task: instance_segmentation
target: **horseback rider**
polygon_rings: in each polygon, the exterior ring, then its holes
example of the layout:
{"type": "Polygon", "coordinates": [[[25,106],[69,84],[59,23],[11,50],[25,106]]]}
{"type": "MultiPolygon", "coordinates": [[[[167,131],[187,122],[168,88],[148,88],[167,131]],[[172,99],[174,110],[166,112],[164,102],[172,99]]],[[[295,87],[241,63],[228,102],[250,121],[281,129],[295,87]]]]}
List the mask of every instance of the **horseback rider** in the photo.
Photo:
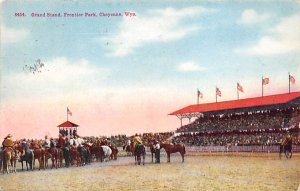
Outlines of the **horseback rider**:
{"type": "Polygon", "coordinates": [[[50,140],[50,148],[52,149],[56,147],[56,142],[52,137],[50,140]]]}
{"type": "Polygon", "coordinates": [[[156,143],[154,144],[155,154],[155,159],[156,159],[155,163],[160,163],[160,145],[158,141],[157,140],[153,143],[156,143]]]}
{"type": "Polygon", "coordinates": [[[283,145],[291,146],[292,144],[292,137],[289,133],[283,143],[283,145]]]}
{"type": "Polygon", "coordinates": [[[46,134],[45,139],[43,145],[44,148],[50,148],[50,140],[49,140],[47,135],[46,134]]]}
{"type": "Polygon", "coordinates": [[[6,148],[12,148],[14,145],[14,140],[13,142],[12,135],[10,134],[8,134],[4,139],[2,143],[3,148],[3,152],[6,148]]]}
{"type": "Polygon", "coordinates": [[[141,144],[143,144],[142,140],[140,136],[137,135],[139,134],[135,134],[135,136],[133,138],[133,149],[137,148],[136,147],[136,145],[141,144]]]}

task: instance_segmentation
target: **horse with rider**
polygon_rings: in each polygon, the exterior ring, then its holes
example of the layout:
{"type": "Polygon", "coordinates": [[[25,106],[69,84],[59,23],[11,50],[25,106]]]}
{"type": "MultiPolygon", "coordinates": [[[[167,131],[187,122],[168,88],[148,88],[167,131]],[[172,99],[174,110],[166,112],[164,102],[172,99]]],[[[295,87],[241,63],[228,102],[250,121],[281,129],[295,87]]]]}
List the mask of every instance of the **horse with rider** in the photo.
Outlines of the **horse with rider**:
{"type": "Polygon", "coordinates": [[[281,154],[284,153],[287,159],[291,159],[292,157],[292,148],[293,140],[291,134],[288,133],[287,135],[280,145],[279,152],[279,156],[281,159],[281,154]]]}

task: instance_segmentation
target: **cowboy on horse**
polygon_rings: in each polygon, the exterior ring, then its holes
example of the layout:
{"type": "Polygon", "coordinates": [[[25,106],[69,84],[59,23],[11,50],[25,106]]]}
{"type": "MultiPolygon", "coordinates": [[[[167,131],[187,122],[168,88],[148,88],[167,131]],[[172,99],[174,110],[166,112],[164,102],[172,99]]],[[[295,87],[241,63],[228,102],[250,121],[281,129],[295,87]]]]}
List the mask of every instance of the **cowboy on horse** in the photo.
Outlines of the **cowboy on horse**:
{"type": "Polygon", "coordinates": [[[135,150],[136,146],[139,144],[143,144],[141,137],[136,134],[133,138],[133,150],[135,150]]]}
{"type": "Polygon", "coordinates": [[[3,149],[4,150],[7,148],[13,148],[14,144],[14,142],[12,138],[12,135],[10,134],[8,134],[4,139],[2,143],[3,149]]]}
{"type": "Polygon", "coordinates": [[[281,144],[280,147],[280,155],[283,151],[284,154],[285,152],[286,158],[291,158],[292,156],[292,146],[293,142],[292,137],[289,133],[281,144]]]}

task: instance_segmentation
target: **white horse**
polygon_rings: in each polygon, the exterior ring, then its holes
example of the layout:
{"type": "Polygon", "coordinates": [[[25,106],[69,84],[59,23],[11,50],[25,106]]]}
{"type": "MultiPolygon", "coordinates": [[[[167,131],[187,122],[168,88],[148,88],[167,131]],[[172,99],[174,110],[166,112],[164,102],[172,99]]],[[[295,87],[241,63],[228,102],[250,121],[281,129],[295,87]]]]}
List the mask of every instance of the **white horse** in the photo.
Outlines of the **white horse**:
{"type": "Polygon", "coordinates": [[[108,161],[109,160],[112,153],[112,151],[110,147],[105,145],[100,146],[102,147],[104,155],[104,161],[108,161]]]}

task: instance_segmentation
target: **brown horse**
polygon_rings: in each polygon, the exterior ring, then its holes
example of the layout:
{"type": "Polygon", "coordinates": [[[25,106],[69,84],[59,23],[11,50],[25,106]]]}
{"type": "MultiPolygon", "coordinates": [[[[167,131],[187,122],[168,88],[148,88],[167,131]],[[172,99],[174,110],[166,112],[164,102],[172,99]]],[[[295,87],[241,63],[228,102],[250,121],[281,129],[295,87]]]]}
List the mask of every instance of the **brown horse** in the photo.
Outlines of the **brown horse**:
{"type": "Polygon", "coordinates": [[[112,151],[112,153],[110,157],[111,160],[117,160],[118,150],[119,149],[115,146],[117,145],[111,144],[110,147],[112,151]]]}
{"type": "Polygon", "coordinates": [[[164,148],[167,154],[167,162],[170,162],[170,154],[173,153],[179,152],[181,154],[182,158],[182,162],[184,162],[184,154],[186,153],[185,149],[185,145],[183,144],[169,144],[163,143],[160,145],[162,149],[163,148],[164,148]]]}
{"type": "Polygon", "coordinates": [[[72,165],[76,162],[77,167],[81,165],[81,159],[80,154],[76,147],[74,147],[72,146],[70,150],[71,164],[72,165]]]}
{"type": "Polygon", "coordinates": [[[52,162],[52,167],[51,167],[52,169],[55,168],[57,169],[58,167],[58,155],[59,157],[58,149],[56,148],[48,148],[50,149],[46,149],[46,152],[45,157],[46,155],[45,159],[46,157],[45,162],[46,160],[45,165],[47,169],[48,165],[48,159],[50,158],[52,162]]]}
{"type": "Polygon", "coordinates": [[[3,151],[3,175],[6,171],[7,174],[12,172],[16,172],[16,162],[18,159],[18,151],[13,149],[12,147],[6,147],[3,151]]]}
{"type": "Polygon", "coordinates": [[[34,169],[35,167],[35,160],[38,159],[39,165],[39,170],[42,169],[46,170],[45,169],[45,154],[46,152],[44,148],[35,148],[33,151],[34,155],[33,166],[34,169]]]}
{"type": "Polygon", "coordinates": [[[150,144],[149,146],[151,154],[152,160],[152,164],[153,162],[153,157],[155,154],[155,149],[153,144],[150,144]]]}
{"type": "Polygon", "coordinates": [[[92,157],[95,157],[97,163],[98,161],[103,162],[104,158],[104,153],[102,147],[99,145],[101,144],[93,143],[93,145],[92,145],[90,150],[91,152],[92,157]]]}
{"type": "Polygon", "coordinates": [[[39,163],[39,170],[42,169],[46,170],[44,169],[46,168],[45,161],[45,157],[46,153],[45,148],[42,147],[42,144],[37,141],[32,141],[30,144],[31,149],[33,149],[34,156],[33,163],[33,168],[35,168],[35,160],[37,159],[39,163]]]}

